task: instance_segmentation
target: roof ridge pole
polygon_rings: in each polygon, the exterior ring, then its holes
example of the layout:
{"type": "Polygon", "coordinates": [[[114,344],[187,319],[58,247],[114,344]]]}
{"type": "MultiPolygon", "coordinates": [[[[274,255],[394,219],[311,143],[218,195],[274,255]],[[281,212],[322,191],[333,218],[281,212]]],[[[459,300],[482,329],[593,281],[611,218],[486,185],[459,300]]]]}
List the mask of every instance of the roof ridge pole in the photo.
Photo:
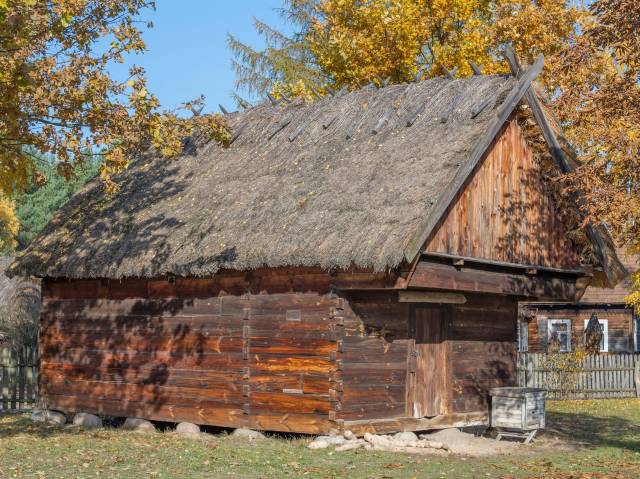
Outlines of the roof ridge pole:
{"type": "Polygon", "coordinates": [[[455,79],[455,74],[456,74],[458,70],[458,66],[454,67],[451,71],[447,69],[443,64],[441,67],[447,77],[451,79],[455,79]]]}
{"type": "Polygon", "coordinates": [[[474,76],[480,76],[483,74],[481,68],[472,61],[470,60],[469,59],[468,63],[473,72],[474,76]]]}
{"type": "Polygon", "coordinates": [[[421,222],[413,236],[405,248],[404,255],[406,261],[411,262],[419,253],[421,249],[438,222],[444,214],[446,210],[474,170],[509,117],[530,87],[532,82],[542,71],[544,64],[544,55],[540,54],[532,66],[524,71],[502,104],[500,109],[494,118],[489,124],[485,132],[478,140],[468,159],[461,167],[456,175],[437,200],[430,212],[421,222]]]}
{"type": "MultiPolygon", "coordinates": [[[[570,173],[573,169],[567,160],[557,137],[549,124],[536,95],[532,88],[528,88],[526,92],[526,99],[549,147],[551,154],[563,173],[570,173]]],[[[605,274],[609,283],[615,285],[616,281],[615,274],[613,271],[613,267],[622,268],[623,273],[627,271],[622,264],[615,265],[611,265],[605,253],[606,245],[604,239],[591,222],[586,225],[586,231],[587,235],[595,249],[596,254],[602,265],[605,274]]],[[[511,43],[505,47],[505,59],[509,65],[512,74],[517,78],[522,76],[523,72],[515,52],[511,43]]]]}

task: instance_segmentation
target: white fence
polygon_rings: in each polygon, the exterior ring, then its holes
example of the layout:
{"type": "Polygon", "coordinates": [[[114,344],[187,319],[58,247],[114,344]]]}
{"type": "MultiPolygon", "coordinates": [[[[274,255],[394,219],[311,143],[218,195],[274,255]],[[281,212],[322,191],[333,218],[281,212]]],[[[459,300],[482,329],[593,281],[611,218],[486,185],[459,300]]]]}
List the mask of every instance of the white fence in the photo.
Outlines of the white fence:
{"type": "Polygon", "coordinates": [[[591,355],[585,358],[582,363],[567,369],[555,367],[557,357],[543,353],[518,353],[518,385],[522,387],[532,387],[548,389],[548,397],[554,399],[588,399],[634,397],[640,397],[640,354],[619,354],[591,355]]]}

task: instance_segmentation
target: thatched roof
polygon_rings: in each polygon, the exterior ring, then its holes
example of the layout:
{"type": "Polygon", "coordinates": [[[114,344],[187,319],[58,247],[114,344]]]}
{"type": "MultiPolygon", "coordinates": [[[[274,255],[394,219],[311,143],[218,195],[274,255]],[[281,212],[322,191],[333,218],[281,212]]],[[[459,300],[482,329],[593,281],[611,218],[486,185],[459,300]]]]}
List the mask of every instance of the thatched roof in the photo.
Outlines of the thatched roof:
{"type": "MultiPolygon", "coordinates": [[[[19,314],[23,318],[10,318],[14,319],[34,318],[38,316],[40,304],[40,282],[31,278],[15,277],[11,278],[5,275],[4,272],[14,259],[13,257],[0,257],[0,315],[8,314],[14,316],[19,314]]],[[[0,336],[3,332],[0,327],[0,336]]]]}
{"type": "Polygon", "coordinates": [[[140,158],[119,177],[120,191],[114,198],[106,197],[97,179],[76,194],[13,265],[11,273],[45,277],[92,278],[151,277],[170,274],[196,276],[211,275],[221,268],[243,270],[266,266],[319,266],[325,268],[369,268],[380,272],[405,262],[407,248],[437,204],[469,164],[470,156],[499,114],[510,113],[518,80],[504,76],[477,76],[465,79],[434,78],[421,82],[378,89],[371,87],[308,104],[297,102],[284,106],[262,105],[227,116],[235,138],[227,150],[211,142],[193,141],[180,159],[140,158]]]}

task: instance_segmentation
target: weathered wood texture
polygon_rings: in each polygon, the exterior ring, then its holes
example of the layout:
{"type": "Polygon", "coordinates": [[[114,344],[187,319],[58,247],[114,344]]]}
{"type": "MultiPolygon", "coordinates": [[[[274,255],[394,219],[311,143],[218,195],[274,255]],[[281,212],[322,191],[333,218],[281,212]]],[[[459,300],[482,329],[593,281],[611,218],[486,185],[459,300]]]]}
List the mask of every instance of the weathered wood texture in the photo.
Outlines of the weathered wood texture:
{"type": "Polygon", "coordinates": [[[487,410],[489,388],[498,387],[514,386],[517,380],[516,373],[516,328],[517,302],[510,298],[488,298],[484,301],[476,300],[463,305],[452,307],[452,313],[447,325],[447,337],[450,344],[449,369],[449,383],[450,398],[447,413],[458,413],[487,410]]]}
{"type": "Polygon", "coordinates": [[[579,266],[579,260],[572,244],[566,237],[565,229],[556,211],[543,179],[544,175],[526,141],[516,120],[512,119],[506,125],[493,143],[478,169],[447,211],[423,250],[509,262],[571,269],[579,266]]]}
{"type": "Polygon", "coordinates": [[[409,288],[428,288],[464,292],[487,293],[493,295],[507,295],[518,296],[540,300],[572,301],[576,299],[578,292],[577,282],[581,281],[579,277],[567,274],[541,273],[529,276],[523,271],[513,271],[506,268],[500,268],[489,266],[469,265],[457,266],[445,260],[423,257],[418,263],[409,281],[409,288]]]}
{"type": "Polygon", "coordinates": [[[345,298],[340,320],[342,324],[340,346],[337,355],[338,367],[335,386],[339,391],[340,402],[336,412],[336,418],[343,421],[402,417],[406,415],[406,388],[409,362],[408,352],[412,342],[407,335],[409,305],[397,302],[397,292],[370,293],[351,293],[345,298]]]}
{"type": "Polygon", "coordinates": [[[331,393],[330,381],[334,368],[331,360],[338,347],[333,319],[338,300],[328,296],[330,279],[328,275],[264,273],[223,276],[214,279],[132,281],[45,281],[44,307],[40,340],[41,360],[40,395],[50,407],[70,411],[84,411],[121,416],[136,416],[155,420],[184,421],[221,426],[315,433],[331,428],[329,418],[337,399],[331,393]]]}
{"type": "Polygon", "coordinates": [[[556,319],[571,321],[572,345],[576,343],[583,344],[584,336],[584,322],[589,319],[594,312],[600,320],[608,320],[608,353],[634,353],[634,314],[632,308],[626,308],[622,305],[596,305],[592,306],[577,304],[575,305],[537,305],[533,306],[537,311],[536,318],[528,323],[528,352],[547,352],[548,329],[544,325],[540,326],[540,322],[556,319]]]}
{"type": "Polygon", "coordinates": [[[434,417],[447,412],[450,386],[449,380],[449,368],[450,344],[447,340],[448,321],[450,321],[452,308],[445,306],[416,305],[411,309],[410,326],[410,335],[415,338],[416,378],[412,417],[434,417]]]}
{"type": "Polygon", "coordinates": [[[25,347],[17,352],[8,348],[0,348],[0,411],[14,410],[23,410],[31,408],[37,401],[37,381],[38,376],[37,357],[37,351],[35,347],[25,347]]]}
{"type": "Polygon", "coordinates": [[[555,399],[596,399],[609,398],[640,397],[640,354],[608,354],[590,355],[584,358],[580,368],[571,374],[560,373],[565,377],[565,381],[558,382],[558,372],[551,369],[549,359],[545,353],[518,353],[518,385],[522,387],[532,387],[548,389],[548,397],[555,399]],[[564,388],[558,389],[558,384],[564,384],[564,388]]]}

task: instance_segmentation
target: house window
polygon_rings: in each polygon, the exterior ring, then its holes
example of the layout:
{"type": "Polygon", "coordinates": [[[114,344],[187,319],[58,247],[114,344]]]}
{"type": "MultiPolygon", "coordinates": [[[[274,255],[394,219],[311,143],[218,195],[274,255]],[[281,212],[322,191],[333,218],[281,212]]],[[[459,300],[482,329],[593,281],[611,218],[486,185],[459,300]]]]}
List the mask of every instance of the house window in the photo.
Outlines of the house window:
{"type": "Polygon", "coordinates": [[[528,323],[523,321],[518,323],[519,326],[518,331],[518,350],[521,352],[528,352],[528,323]]]}
{"type": "MultiPolygon", "coordinates": [[[[598,322],[602,325],[603,329],[603,334],[600,343],[600,347],[599,352],[608,352],[608,320],[598,319],[598,322]]],[[[590,320],[584,320],[584,325],[585,331],[589,321],[590,320]]],[[[586,343],[586,332],[584,337],[585,345],[586,343]]]]}
{"type": "Polygon", "coordinates": [[[633,321],[634,327],[634,352],[640,352],[640,317],[635,317],[634,315],[634,323],[633,321]]]}
{"type": "Polygon", "coordinates": [[[548,319],[548,345],[557,345],[559,352],[567,352],[571,351],[571,320],[563,319],[548,319]]]}

